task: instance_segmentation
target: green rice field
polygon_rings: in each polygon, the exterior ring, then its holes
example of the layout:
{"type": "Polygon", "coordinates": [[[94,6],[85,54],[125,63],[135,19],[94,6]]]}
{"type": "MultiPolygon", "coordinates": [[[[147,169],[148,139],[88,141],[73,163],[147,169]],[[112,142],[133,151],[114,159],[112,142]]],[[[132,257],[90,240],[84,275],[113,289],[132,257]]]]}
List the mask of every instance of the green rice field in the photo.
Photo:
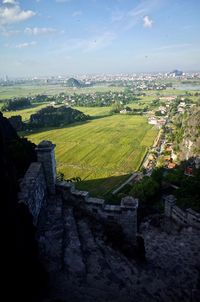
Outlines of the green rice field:
{"type": "Polygon", "coordinates": [[[100,196],[108,194],[128,177],[130,173],[138,169],[149,146],[151,146],[158,132],[155,128],[148,124],[146,118],[142,116],[129,116],[115,115],[91,120],[84,123],[74,124],[64,128],[43,131],[35,134],[31,134],[27,137],[32,141],[37,144],[42,140],[50,140],[56,144],[56,150],[57,171],[64,173],[65,178],[81,177],[82,181],[76,184],[79,189],[89,190],[92,196],[100,196]]]}
{"type": "Polygon", "coordinates": [[[122,87],[114,87],[103,85],[105,86],[97,86],[82,88],[75,88],[65,87],[62,85],[29,85],[21,84],[23,85],[4,86],[0,87],[0,101],[4,99],[6,99],[14,97],[27,97],[34,96],[38,94],[56,95],[60,93],[74,94],[75,93],[79,94],[83,93],[106,92],[110,91],[115,92],[119,92],[124,90],[124,88],[122,87]]]}

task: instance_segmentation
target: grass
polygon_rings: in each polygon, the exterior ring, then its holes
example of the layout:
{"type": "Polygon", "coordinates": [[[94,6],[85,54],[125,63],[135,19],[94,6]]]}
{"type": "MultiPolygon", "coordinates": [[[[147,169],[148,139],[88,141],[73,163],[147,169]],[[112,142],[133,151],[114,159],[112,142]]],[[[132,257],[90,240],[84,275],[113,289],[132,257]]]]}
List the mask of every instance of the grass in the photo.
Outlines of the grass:
{"type": "Polygon", "coordinates": [[[122,87],[110,87],[105,85],[103,86],[98,86],[83,88],[77,88],[79,89],[73,88],[65,87],[61,85],[29,85],[21,84],[23,85],[5,86],[0,86],[0,101],[4,99],[6,99],[14,97],[18,97],[33,96],[39,94],[56,95],[62,92],[64,92],[68,94],[75,94],[73,93],[79,94],[83,93],[106,92],[110,91],[115,92],[119,92],[124,90],[124,88],[122,87]]]}
{"type": "Polygon", "coordinates": [[[72,107],[83,112],[84,114],[89,115],[93,117],[98,117],[105,116],[110,114],[111,107],[107,106],[108,107],[80,107],[76,106],[78,107],[72,107]]]}
{"type": "MultiPolygon", "coordinates": [[[[102,92],[106,92],[110,91],[115,92],[119,92],[124,91],[124,87],[117,87],[106,85],[97,85],[92,87],[80,88],[76,89],[76,88],[65,87],[59,84],[53,85],[45,85],[47,84],[41,85],[34,85],[20,84],[22,85],[4,86],[0,86],[0,101],[6,99],[14,97],[18,97],[33,96],[39,94],[56,95],[60,93],[64,92],[68,94],[75,94],[73,93],[79,94],[83,93],[88,94],[86,93],[102,92]]],[[[182,89],[182,90],[175,89],[171,88],[173,89],[168,89],[159,91],[157,90],[145,91],[146,95],[149,96],[154,96],[154,98],[159,96],[160,95],[173,95],[184,94],[186,90],[182,89]]],[[[176,83],[179,84],[179,82],[176,83]]],[[[194,92],[196,91],[191,91],[194,92]]]]}
{"type": "Polygon", "coordinates": [[[29,135],[30,140],[37,144],[42,140],[52,140],[56,145],[56,152],[57,170],[65,174],[65,178],[77,177],[81,177],[82,182],[76,184],[78,188],[88,190],[95,196],[101,196],[107,194],[111,191],[127,178],[130,173],[138,169],[145,153],[148,147],[151,146],[157,134],[157,130],[149,125],[144,117],[140,116],[127,116],[115,115],[91,120],[89,122],[76,124],[63,128],[48,130],[42,132],[29,135]]]}
{"type": "Polygon", "coordinates": [[[47,85],[42,86],[38,85],[15,85],[13,86],[4,86],[0,87],[0,100],[14,97],[18,97],[33,96],[39,94],[45,94],[52,95],[57,93],[57,91],[65,90],[60,86],[58,87],[47,85]]]}
{"type": "MultiPolygon", "coordinates": [[[[45,129],[40,132],[29,135],[29,139],[38,144],[42,140],[52,140],[56,145],[56,150],[57,170],[64,173],[66,178],[81,176],[82,182],[76,184],[79,189],[89,190],[93,196],[103,196],[109,193],[129,177],[130,173],[138,169],[145,154],[148,147],[151,146],[159,130],[157,130],[148,124],[146,118],[142,116],[117,115],[109,116],[111,107],[74,107],[94,118],[88,122],[74,124],[64,128],[52,129],[45,129]]],[[[37,94],[42,94],[55,95],[64,92],[68,94],[81,93],[106,92],[111,91],[116,92],[123,91],[124,87],[110,87],[105,85],[78,89],[69,88],[58,85],[17,85],[8,87],[0,87],[0,109],[4,99],[13,97],[28,96],[33,96],[37,94]]],[[[176,95],[186,93],[182,90],[172,89],[168,89],[163,91],[145,91],[146,96],[140,97],[140,101],[132,101],[128,106],[137,109],[146,107],[152,100],[164,95],[176,95]]],[[[34,107],[22,110],[8,112],[4,112],[4,116],[9,117],[13,115],[21,115],[23,121],[27,121],[31,115],[47,105],[48,104],[37,104],[34,107]]],[[[195,101],[198,97],[191,97],[195,101]]]]}

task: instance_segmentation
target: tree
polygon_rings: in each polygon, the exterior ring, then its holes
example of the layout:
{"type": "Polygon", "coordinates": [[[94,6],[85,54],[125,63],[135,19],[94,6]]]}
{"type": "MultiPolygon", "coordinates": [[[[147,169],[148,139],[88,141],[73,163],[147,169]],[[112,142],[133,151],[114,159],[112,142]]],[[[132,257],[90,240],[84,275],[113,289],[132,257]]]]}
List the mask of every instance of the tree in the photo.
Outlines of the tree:
{"type": "Polygon", "coordinates": [[[159,168],[160,168],[164,167],[165,163],[165,159],[164,156],[159,156],[158,160],[157,161],[156,167],[159,168]]]}
{"type": "Polygon", "coordinates": [[[25,108],[32,106],[31,105],[30,99],[28,98],[23,97],[23,98],[14,99],[10,99],[6,101],[4,105],[2,106],[1,110],[4,111],[8,111],[17,110],[25,108]]]}
{"type": "Polygon", "coordinates": [[[139,200],[145,202],[152,198],[158,193],[160,186],[158,182],[156,181],[151,177],[144,177],[141,181],[135,184],[130,192],[131,195],[137,198],[139,198],[139,200]]]}
{"type": "Polygon", "coordinates": [[[115,113],[119,113],[120,111],[121,109],[122,111],[123,107],[122,105],[119,101],[115,101],[112,106],[111,112],[115,113]]]}

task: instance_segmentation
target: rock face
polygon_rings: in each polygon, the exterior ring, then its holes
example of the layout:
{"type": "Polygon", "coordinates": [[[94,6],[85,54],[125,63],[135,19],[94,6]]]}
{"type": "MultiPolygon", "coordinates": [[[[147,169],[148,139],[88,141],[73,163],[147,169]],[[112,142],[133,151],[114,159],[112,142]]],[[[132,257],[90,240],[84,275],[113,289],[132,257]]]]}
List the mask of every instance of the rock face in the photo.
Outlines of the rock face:
{"type": "Polygon", "coordinates": [[[22,176],[30,164],[34,159],[34,146],[26,141],[20,139],[6,118],[5,119],[0,112],[0,182],[1,184],[0,189],[1,209],[0,213],[1,223],[1,241],[2,263],[1,267],[2,285],[1,295],[6,297],[5,300],[12,301],[14,296],[14,300],[21,301],[31,301],[31,296],[35,295],[44,284],[42,280],[44,276],[44,272],[38,260],[37,245],[35,238],[35,229],[32,223],[32,218],[27,207],[23,204],[18,204],[17,191],[18,193],[18,178],[22,176]]]}
{"type": "Polygon", "coordinates": [[[86,215],[78,211],[76,207],[70,206],[63,202],[61,197],[57,196],[49,199],[45,213],[40,219],[38,234],[41,256],[46,268],[49,272],[50,280],[50,286],[44,301],[81,301],[88,302],[93,301],[102,302],[107,301],[111,302],[134,301],[152,302],[157,301],[171,301],[178,302],[199,301],[198,282],[198,278],[200,270],[199,259],[200,242],[199,239],[199,231],[188,228],[179,229],[173,224],[167,220],[162,220],[161,227],[154,228],[149,221],[142,224],[140,231],[145,240],[146,252],[146,262],[139,263],[129,259],[123,255],[106,242],[103,236],[101,225],[97,221],[93,221],[86,215]]]}
{"type": "Polygon", "coordinates": [[[182,141],[180,144],[180,159],[182,160],[187,159],[187,160],[192,157],[196,157],[200,155],[200,137],[199,133],[200,123],[200,106],[196,106],[191,108],[184,126],[184,132],[182,141]]]}
{"type": "Polygon", "coordinates": [[[17,131],[20,131],[24,130],[25,126],[25,125],[22,121],[22,117],[19,115],[15,116],[12,116],[9,118],[8,119],[13,128],[17,131]]]}

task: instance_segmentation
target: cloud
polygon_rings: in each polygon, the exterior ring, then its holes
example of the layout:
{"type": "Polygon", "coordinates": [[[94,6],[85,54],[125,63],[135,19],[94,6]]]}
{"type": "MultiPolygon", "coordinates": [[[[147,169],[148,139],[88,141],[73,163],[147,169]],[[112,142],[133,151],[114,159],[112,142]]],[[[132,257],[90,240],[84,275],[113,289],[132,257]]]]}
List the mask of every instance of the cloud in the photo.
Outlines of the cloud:
{"type": "Polygon", "coordinates": [[[2,3],[5,4],[11,4],[15,5],[18,3],[14,0],[3,0],[2,3]]]}
{"type": "Polygon", "coordinates": [[[152,25],[148,26],[151,22],[148,17],[147,14],[151,11],[156,7],[157,0],[145,0],[147,1],[143,1],[138,5],[134,8],[128,12],[127,17],[127,24],[126,29],[130,29],[139,23],[143,20],[143,24],[145,27],[149,27],[152,25]],[[150,21],[149,23],[147,22],[150,21]],[[146,23],[144,23],[145,21],[146,23]],[[145,24],[149,24],[147,25],[145,24]]]}
{"type": "Polygon", "coordinates": [[[142,8],[138,7],[134,9],[129,12],[128,15],[135,18],[139,18],[146,13],[147,9],[148,11],[147,7],[142,8]]]}
{"type": "Polygon", "coordinates": [[[0,25],[6,25],[19,22],[24,21],[36,15],[36,13],[31,10],[26,10],[28,11],[23,10],[17,5],[10,7],[0,7],[0,25]]]}
{"type": "Polygon", "coordinates": [[[72,15],[72,17],[78,17],[82,15],[83,14],[82,11],[74,11],[72,15]]]}
{"type": "Polygon", "coordinates": [[[152,27],[153,21],[149,19],[149,14],[150,14],[156,10],[160,9],[163,5],[164,4],[164,0],[141,0],[138,5],[137,5],[131,9],[124,11],[120,10],[116,10],[111,13],[111,22],[118,22],[118,26],[120,26],[120,29],[125,30],[129,30],[133,28],[135,26],[144,23],[142,24],[146,27],[152,27]]]}
{"type": "Polygon", "coordinates": [[[32,28],[28,27],[26,28],[25,28],[24,32],[25,34],[34,35],[45,35],[54,34],[56,31],[57,30],[53,28],[37,27],[32,28]]]}
{"type": "Polygon", "coordinates": [[[30,42],[27,42],[19,44],[18,44],[14,47],[20,49],[25,48],[34,46],[38,43],[34,41],[30,42]]]}
{"type": "Polygon", "coordinates": [[[173,49],[186,48],[190,46],[192,46],[192,44],[190,43],[183,43],[181,44],[176,44],[166,45],[159,47],[155,48],[156,51],[168,50],[173,49]]]}
{"type": "Polygon", "coordinates": [[[0,35],[7,37],[14,36],[19,34],[22,32],[19,30],[7,30],[3,28],[0,30],[0,35]]]}
{"type": "Polygon", "coordinates": [[[143,26],[146,28],[151,28],[153,23],[153,20],[150,19],[149,16],[145,16],[143,19],[143,26]]]}

